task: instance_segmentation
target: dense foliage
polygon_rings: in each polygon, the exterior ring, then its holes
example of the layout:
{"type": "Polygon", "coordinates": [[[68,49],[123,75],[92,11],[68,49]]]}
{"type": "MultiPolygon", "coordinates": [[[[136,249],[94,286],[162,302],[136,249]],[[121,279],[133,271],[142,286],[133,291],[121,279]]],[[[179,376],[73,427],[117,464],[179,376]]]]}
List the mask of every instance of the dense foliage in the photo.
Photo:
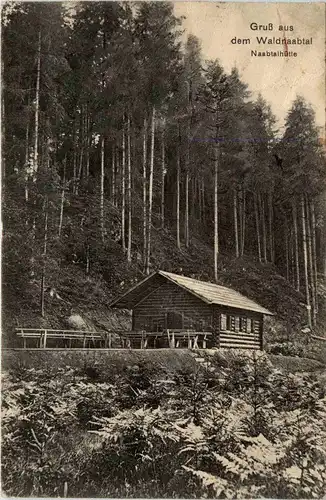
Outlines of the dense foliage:
{"type": "Polygon", "coordinates": [[[325,387],[314,376],[285,374],[274,368],[265,355],[241,352],[228,359],[219,354],[206,365],[199,365],[196,371],[186,369],[170,373],[149,364],[130,366],[104,380],[100,373],[87,367],[78,371],[69,367],[57,370],[16,369],[3,377],[3,450],[2,465],[3,489],[10,496],[138,497],[267,498],[321,498],[325,491],[326,437],[324,425],[326,414],[325,387]]]}
{"type": "Polygon", "coordinates": [[[220,263],[224,255],[272,264],[301,295],[307,306],[308,325],[316,324],[318,310],[317,275],[324,263],[323,240],[324,216],[319,201],[324,188],[325,162],[313,111],[308,103],[298,96],[288,113],[283,136],[276,130],[276,121],[269,106],[261,96],[255,101],[236,67],[228,74],[217,60],[204,62],[199,40],[191,35],[182,43],[182,20],[174,16],[173,5],[165,2],[76,2],[72,8],[61,2],[10,2],[3,7],[3,90],[2,95],[3,129],[3,282],[6,304],[23,312],[27,306],[44,317],[51,312],[52,297],[58,310],[71,300],[71,306],[93,296],[100,285],[115,289],[123,280],[125,285],[158,267],[177,271],[184,266],[184,255],[198,255],[198,241],[205,249],[198,258],[205,262],[210,279],[221,280],[220,263]],[[81,300],[78,289],[87,291],[81,300]]]}

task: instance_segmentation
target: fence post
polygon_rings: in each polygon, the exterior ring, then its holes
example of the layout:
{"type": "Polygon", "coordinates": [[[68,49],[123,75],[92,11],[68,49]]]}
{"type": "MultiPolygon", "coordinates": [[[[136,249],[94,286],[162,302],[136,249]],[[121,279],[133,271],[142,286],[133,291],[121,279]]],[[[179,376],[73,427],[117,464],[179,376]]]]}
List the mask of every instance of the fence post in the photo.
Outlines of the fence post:
{"type": "Polygon", "coordinates": [[[206,335],[204,335],[203,340],[202,346],[203,344],[203,349],[206,349],[206,335]]]}
{"type": "Polygon", "coordinates": [[[44,330],[44,335],[43,344],[43,348],[46,348],[47,332],[47,330],[44,330]]]}
{"type": "Polygon", "coordinates": [[[26,349],[26,338],[24,334],[24,330],[22,328],[21,330],[23,341],[23,348],[26,349]]]}

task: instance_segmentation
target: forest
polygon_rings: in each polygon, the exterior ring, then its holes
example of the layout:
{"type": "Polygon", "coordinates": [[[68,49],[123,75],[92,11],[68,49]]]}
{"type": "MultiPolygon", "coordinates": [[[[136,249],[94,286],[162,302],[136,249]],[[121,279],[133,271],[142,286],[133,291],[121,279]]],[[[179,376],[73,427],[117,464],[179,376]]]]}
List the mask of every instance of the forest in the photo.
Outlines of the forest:
{"type": "Polygon", "coordinates": [[[235,66],[229,73],[217,60],[205,60],[199,39],[184,30],[182,18],[176,17],[172,3],[162,2],[7,2],[2,9],[2,299],[3,346],[15,346],[14,327],[61,328],[69,314],[78,313],[92,322],[92,329],[114,329],[131,318],[115,316],[108,306],[111,299],[158,268],[230,286],[274,312],[274,323],[267,325],[266,352],[206,350],[200,364],[194,351],[178,349],[107,352],[101,365],[92,348],[85,359],[77,352],[32,352],[3,349],[2,396],[2,489],[8,496],[147,498],[321,498],[326,487],[325,380],[325,346],[313,340],[310,333],[324,335],[326,256],[325,144],[310,103],[298,94],[288,111],[282,128],[262,94],[255,97],[235,66]]]}
{"type": "Polygon", "coordinates": [[[325,273],[325,157],[322,139],[310,104],[298,95],[288,112],[284,128],[280,131],[269,104],[260,96],[255,100],[235,66],[228,74],[217,59],[205,61],[199,39],[183,32],[182,19],[174,15],[173,4],[162,2],[80,2],[73,6],[57,2],[12,2],[4,5],[2,15],[2,59],[3,81],[2,104],[2,181],[4,233],[3,244],[3,271],[4,309],[11,311],[30,307],[41,319],[49,313],[51,298],[61,306],[79,285],[72,282],[77,272],[87,281],[92,277],[115,290],[160,267],[172,266],[159,251],[170,241],[175,261],[186,252],[198,253],[198,241],[209,251],[201,272],[218,283],[221,259],[247,260],[271,267],[288,282],[306,308],[306,323],[311,329],[318,321],[317,278],[325,273]]]}

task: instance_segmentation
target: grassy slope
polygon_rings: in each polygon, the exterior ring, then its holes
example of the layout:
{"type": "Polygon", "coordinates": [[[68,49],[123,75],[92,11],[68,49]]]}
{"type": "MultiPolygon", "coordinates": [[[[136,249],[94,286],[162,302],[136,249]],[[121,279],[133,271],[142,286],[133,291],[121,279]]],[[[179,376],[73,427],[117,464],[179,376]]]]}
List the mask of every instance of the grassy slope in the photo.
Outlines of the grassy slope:
{"type": "MultiPolygon", "coordinates": [[[[87,277],[81,264],[61,264],[55,276],[55,289],[58,295],[51,296],[49,288],[46,295],[46,317],[41,319],[39,312],[39,283],[30,284],[26,299],[21,301],[4,293],[4,303],[3,326],[8,338],[12,339],[15,326],[35,327],[67,327],[66,318],[73,313],[81,314],[87,321],[90,328],[99,329],[129,328],[130,318],[128,314],[118,311],[112,311],[108,306],[113,297],[118,295],[144,277],[140,257],[137,263],[128,264],[118,244],[113,244],[108,253],[107,261],[100,271],[94,265],[87,277]]],[[[218,266],[219,283],[233,288],[255,300],[275,313],[275,317],[267,322],[266,337],[268,341],[287,337],[291,339],[300,337],[300,329],[305,326],[305,314],[302,295],[295,290],[270,264],[260,264],[248,258],[235,259],[233,255],[220,255],[218,266]]],[[[197,239],[193,238],[190,250],[182,247],[181,251],[176,248],[174,235],[165,230],[154,230],[152,266],[153,270],[162,269],[206,280],[213,281],[212,266],[213,254],[210,246],[197,239]]]]}

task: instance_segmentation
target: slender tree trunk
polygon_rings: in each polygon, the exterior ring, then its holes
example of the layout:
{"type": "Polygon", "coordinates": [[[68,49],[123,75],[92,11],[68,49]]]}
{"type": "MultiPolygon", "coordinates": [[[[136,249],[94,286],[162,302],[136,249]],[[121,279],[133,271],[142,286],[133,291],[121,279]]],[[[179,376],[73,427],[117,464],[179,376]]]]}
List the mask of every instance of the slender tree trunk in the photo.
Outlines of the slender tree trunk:
{"type": "Polygon", "coordinates": [[[295,287],[296,285],[296,277],[295,266],[294,247],[294,233],[292,225],[291,224],[290,233],[290,266],[291,276],[290,274],[291,282],[292,286],[295,287]]]}
{"type": "Polygon", "coordinates": [[[58,237],[60,240],[62,228],[63,222],[64,203],[65,199],[65,187],[66,167],[66,156],[64,159],[63,166],[64,170],[63,171],[63,180],[61,194],[60,210],[60,214],[58,230],[58,237]]]}
{"type": "Polygon", "coordinates": [[[82,145],[81,147],[79,161],[79,165],[77,177],[76,182],[75,194],[78,195],[79,190],[79,186],[81,179],[82,175],[83,157],[84,149],[82,145]]]}
{"type": "MultiPolygon", "coordinates": [[[[218,265],[219,241],[218,226],[218,182],[219,160],[219,147],[218,142],[215,142],[214,149],[215,154],[214,163],[214,277],[216,282],[218,279],[218,271],[217,273],[218,265]]],[[[218,133],[217,136],[218,138],[218,133]]]]}
{"type": "Polygon", "coordinates": [[[297,208],[296,201],[297,200],[293,199],[292,204],[293,227],[294,233],[294,248],[295,262],[296,290],[300,292],[300,277],[299,256],[299,250],[298,233],[297,212],[297,208]]]}
{"type": "Polygon", "coordinates": [[[101,143],[101,168],[100,189],[100,216],[101,234],[101,238],[103,243],[104,243],[105,235],[104,212],[104,191],[105,169],[105,140],[104,136],[102,136],[101,143]]]}
{"type": "Polygon", "coordinates": [[[260,192],[259,195],[259,203],[261,207],[262,228],[263,246],[263,252],[264,262],[267,263],[267,245],[266,226],[265,209],[265,205],[263,197],[262,199],[260,192]]]}
{"type": "Polygon", "coordinates": [[[259,213],[258,196],[255,192],[254,195],[254,206],[256,225],[257,242],[257,246],[259,262],[262,262],[261,249],[261,243],[260,226],[259,222],[260,218],[259,213]]]}
{"type": "Polygon", "coordinates": [[[308,279],[310,282],[310,286],[312,313],[312,323],[315,327],[316,323],[316,309],[315,300],[316,296],[315,287],[314,275],[313,262],[312,239],[311,223],[310,210],[309,211],[310,205],[308,201],[307,196],[305,196],[306,218],[307,233],[308,253],[308,279]]]}
{"type": "Polygon", "coordinates": [[[206,219],[206,215],[205,211],[206,209],[205,198],[205,183],[203,178],[202,181],[202,210],[203,222],[204,224],[206,219]]]}
{"type": "Polygon", "coordinates": [[[127,139],[128,161],[128,239],[127,258],[128,262],[131,262],[131,258],[132,236],[132,189],[131,166],[131,147],[130,124],[130,117],[128,114],[127,121],[127,139]]]}
{"type": "MultiPolygon", "coordinates": [[[[1,135],[1,140],[2,166],[1,170],[2,180],[2,188],[1,192],[2,196],[2,202],[4,202],[5,187],[6,175],[6,122],[5,118],[6,116],[5,105],[5,101],[4,90],[1,94],[1,117],[2,121],[1,122],[2,126],[1,135]]],[[[1,68],[2,70],[2,76],[4,73],[4,62],[2,58],[1,68]]]]}
{"type": "Polygon", "coordinates": [[[126,199],[126,180],[125,176],[126,164],[126,157],[125,134],[125,121],[123,116],[122,147],[122,160],[121,171],[122,169],[121,176],[121,199],[122,197],[121,204],[121,231],[122,247],[124,253],[126,250],[125,226],[125,221],[126,199]]]}
{"type": "Polygon", "coordinates": [[[201,224],[202,220],[202,192],[201,183],[201,179],[200,177],[197,184],[198,190],[198,196],[199,214],[199,221],[201,224]]]}
{"type": "Polygon", "coordinates": [[[116,175],[115,156],[116,154],[115,149],[115,145],[113,145],[112,150],[112,178],[111,182],[112,186],[112,203],[115,207],[116,205],[116,175]]]}
{"type": "Polygon", "coordinates": [[[43,253],[43,262],[42,269],[41,290],[41,316],[44,317],[45,315],[45,295],[46,273],[46,265],[47,253],[48,231],[48,200],[46,197],[44,205],[45,220],[44,223],[44,230],[43,253]]]}
{"type": "Polygon", "coordinates": [[[39,130],[39,125],[40,103],[40,90],[41,68],[41,46],[42,38],[41,31],[39,31],[38,49],[37,64],[37,73],[36,86],[35,109],[35,126],[34,149],[34,164],[33,169],[34,173],[33,178],[34,182],[36,179],[36,174],[38,170],[38,152],[39,130]]]}
{"type": "Polygon", "coordinates": [[[146,273],[149,274],[150,269],[150,263],[151,241],[151,236],[152,214],[153,188],[154,165],[155,139],[155,107],[154,105],[152,110],[151,143],[151,149],[150,166],[149,189],[149,196],[148,219],[147,245],[146,273]]]}
{"type": "Polygon", "coordinates": [[[84,130],[83,132],[84,117],[83,106],[81,106],[80,113],[79,137],[79,148],[80,152],[79,157],[79,164],[77,176],[76,181],[76,187],[75,191],[76,195],[78,195],[79,187],[82,176],[83,159],[84,151],[84,130]]]}
{"type": "Polygon", "coordinates": [[[285,242],[285,253],[286,273],[286,278],[288,282],[290,277],[289,272],[289,235],[287,218],[285,216],[284,232],[285,232],[284,236],[285,242]]]}
{"type": "Polygon", "coordinates": [[[146,270],[147,243],[147,119],[145,115],[144,119],[143,132],[143,183],[142,188],[143,186],[143,259],[144,269],[146,270]]]}
{"type": "Polygon", "coordinates": [[[185,226],[185,232],[184,230],[185,236],[185,246],[189,248],[189,173],[190,172],[186,171],[185,182],[185,222],[184,220],[185,226]]]}
{"type": "Polygon", "coordinates": [[[85,161],[85,176],[88,180],[89,175],[90,155],[90,123],[89,108],[87,103],[86,108],[86,142],[85,161]]]}
{"type": "Polygon", "coordinates": [[[301,207],[302,229],[302,233],[303,255],[304,273],[305,291],[306,300],[307,314],[307,321],[310,328],[312,327],[311,309],[310,294],[309,288],[308,271],[308,261],[307,238],[307,229],[306,222],[305,205],[304,194],[301,197],[301,207]]]}
{"type": "Polygon", "coordinates": [[[25,201],[28,202],[29,196],[28,184],[29,176],[28,172],[29,166],[29,119],[27,122],[25,143],[26,141],[25,148],[25,201]]]}
{"type": "Polygon", "coordinates": [[[177,197],[176,204],[176,218],[177,246],[179,250],[181,248],[180,235],[180,172],[181,168],[180,161],[181,136],[180,131],[180,124],[178,127],[178,134],[179,138],[177,150],[177,166],[176,193],[177,197]]]}
{"type": "Polygon", "coordinates": [[[238,229],[238,209],[237,190],[233,188],[233,207],[234,221],[234,225],[235,245],[235,250],[236,258],[239,258],[239,239],[238,234],[239,236],[238,229]]]}
{"type": "Polygon", "coordinates": [[[88,242],[86,245],[86,275],[89,275],[90,269],[90,246],[88,242]]]}
{"type": "Polygon", "coordinates": [[[313,200],[310,204],[311,219],[312,233],[312,238],[313,260],[313,270],[315,289],[315,299],[316,311],[318,314],[318,296],[317,289],[318,291],[317,270],[317,255],[316,234],[316,227],[315,206],[313,200]]]}
{"type": "Polygon", "coordinates": [[[162,133],[162,149],[161,168],[161,226],[162,230],[164,228],[165,220],[165,122],[163,126],[164,127],[162,133]]]}
{"type": "Polygon", "coordinates": [[[274,262],[274,254],[273,233],[273,196],[271,190],[268,195],[268,212],[269,232],[269,242],[270,256],[270,260],[273,264],[274,262]]]}
{"type": "Polygon", "coordinates": [[[242,257],[244,254],[245,242],[246,222],[246,192],[243,188],[242,203],[242,225],[241,244],[241,251],[240,253],[242,257]]]}

